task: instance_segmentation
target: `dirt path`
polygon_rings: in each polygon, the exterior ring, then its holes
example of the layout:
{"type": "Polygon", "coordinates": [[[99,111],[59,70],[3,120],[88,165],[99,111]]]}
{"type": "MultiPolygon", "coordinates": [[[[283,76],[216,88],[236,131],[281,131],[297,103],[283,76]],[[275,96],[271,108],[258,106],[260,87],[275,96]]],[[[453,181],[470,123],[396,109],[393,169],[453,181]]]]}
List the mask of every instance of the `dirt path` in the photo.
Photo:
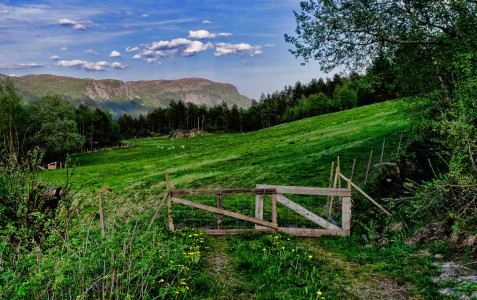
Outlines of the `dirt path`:
{"type": "Polygon", "coordinates": [[[414,299],[420,299],[422,298],[411,297],[408,291],[408,287],[399,285],[393,280],[380,274],[372,272],[369,267],[364,266],[351,262],[346,261],[342,259],[336,254],[325,249],[321,246],[318,239],[304,239],[299,242],[298,246],[305,248],[316,257],[323,259],[326,265],[325,268],[333,271],[339,273],[335,282],[338,287],[346,295],[346,299],[389,300],[414,299]]]}
{"type": "Polygon", "coordinates": [[[227,242],[226,237],[212,237],[212,246],[206,257],[207,265],[209,272],[215,280],[215,281],[218,286],[217,293],[213,297],[213,299],[253,299],[242,279],[242,276],[234,270],[230,256],[230,247],[227,242]]]}
{"type": "MultiPolygon", "coordinates": [[[[321,263],[326,264],[322,268],[337,275],[334,283],[337,289],[343,292],[343,299],[390,300],[412,299],[415,300],[422,299],[417,297],[411,297],[407,286],[398,285],[395,281],[388,277],[373,271],[370,265],[364,266],[343,260],[339,255],[329,251],[320,245],[319,239],[304,239],[299,241],[296,245],[304,249],[315,257],[320,258],[321,263]]],[[[208,271],[215,280],[217,287],[217,292],[211,295],[211,299],[254,299],[254,293],[251,286],[247,285],[244,277],[235,270],[233,264],[233,253],[231,250],[232,245],[227,242],[227,237],[212,237],[211,247],[206,257],[208,271]]]]}

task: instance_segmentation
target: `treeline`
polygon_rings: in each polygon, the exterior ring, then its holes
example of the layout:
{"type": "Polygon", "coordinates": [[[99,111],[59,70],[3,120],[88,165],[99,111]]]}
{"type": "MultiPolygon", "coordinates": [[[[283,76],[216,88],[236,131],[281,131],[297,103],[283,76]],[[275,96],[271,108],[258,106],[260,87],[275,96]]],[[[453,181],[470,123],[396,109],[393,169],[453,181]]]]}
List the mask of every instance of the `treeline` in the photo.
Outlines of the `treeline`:
{"type": "Polygon", "coordinates": [[[252,99],[252,105],[249,109],[239,108],[234,104],[230,109],[225,103],[210,107],[172,100],[167,108],[158,108],[147,114],[134,118],[128,114],[124,114],[117,120],[121,135],[126,139],[168,134],[178,129],[187,130],[202,130],[210,132],[249,132],[304,118],[311,117],[396,98],[400,94],[392,86],[393,79],[387,60],[380,58],[375,60],[364,76],[353,72],[347,76],[335,75],[330,79],[314,79],[307,83],[296,82],[294,86],[288,85],[281,90],[270,94],[262,94],[258,101],[252,99]]]}
{"type": "Polygon", "coordinates": [[[332,78],[314,79],[307,83],[296,82],[294,86],[288,85],[281,90],[268,95],[262,94],[258,101],[253,100],[250,108],[239,108],[235,105],[229,107],[224,103],[210,107],[173,100],[164,108],[158,108],[144,115],[134,118],[128,114],[124,114],[115,121],[107,110],[81,105],[77,107],[58,96],[48,96],[25,104],[16,93],[12,82],[6,81],[0,85],[0,138],[6,146],[3,155],[12,155],[17,158],[24,157],[32,149],[38,148],[44,152],[46,161],[61,160],[71,153],[119,144],[122,139],[127,139],[171,134],[176,130],[197,130],[211,132],[249,132],[296,120],[348,109],[359,106],[395,98],[402,93],[394,87],[396,80],[389,61],[383,57],[378,57],[363,75],[353,72],[346,76],[336,74],[332,78]]]}
{"type": "Polygon", "coordinates": [[[82,105],[76,108],[73,104],[57,96],[47,96],[26,104],[21,99],[15,91],[12,81],[6,81],[0,84],[0,140],[3,144],[1,152],[2,160],[19,162],[30,157],[28,153],[35,149],[39,150],[45,161],[60,160],[64,159],[68,153],[76,152],[86,148],[95,148],[117,144],[122,140],[117,123],[106,110],[92,109],[82,105]]]}

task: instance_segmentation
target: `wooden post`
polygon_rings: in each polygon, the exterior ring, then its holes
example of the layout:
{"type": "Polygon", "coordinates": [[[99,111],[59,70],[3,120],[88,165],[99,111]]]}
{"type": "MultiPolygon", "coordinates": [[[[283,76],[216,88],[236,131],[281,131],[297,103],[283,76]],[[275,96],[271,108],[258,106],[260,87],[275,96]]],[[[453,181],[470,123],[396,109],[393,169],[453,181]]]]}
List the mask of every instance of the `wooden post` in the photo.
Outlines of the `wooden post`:
{"type": "Polygon", "coordinates": [[[275,194],[271,194],[271,200],[272,208],[271,212],[272,214],[272,223],[276,224],[278,223],[277,218],[277,194],[273,193],[275,194]]]}
{"type": "MultiPolygon", "coordinates": [[[[337,188],[335,187],[337,186],[340,172],[340,164],[339,155],[337,158],[337,165],[335,173],[335,177],[333,185],[333,188],[337,188]]],[[[332,214],[332,205],[333,207],[334,196],[331,196],[329,210],[329,216],[333,215],[332,214]]]]}
{"type": "Polygon", "coordinates": [[[171,186],[170,181],[169,174],[167,171],[165,175],[166,179],[166,189],[168,209],[168,228],[170,231],[174,231],[173,216],[172,218],[173,210],[173,205],[171,191],[171,186]]]}
{"type": "Polygon", "coordinates": [[[383,139],[382,149],[381,153],[380,164],[384,163],[383,162],[384,155],[385,141],[385,136],[383,139]]]}
{"type": "MultiPolygon", "coordinates": [[[[255,212],[255,218],[258,219],[263,220],[263,194],[258,194],[256,195],[255,212]]],[[[255,229],[259,229],[260,227],[260,225],[255,224],[255,229]]]]}
{"type": "MultiPolygon", "coordinates": [[[[330,177],[329,182],[329,188],[333,187],[332,186],[333,181],[334,167],[334,160],[331,165],[330,177]]],[[[331,196],[327,196],[327,207],[329,207],[331,196]]],[[[326,212],[326,207],[325,209],[325,214],[326,212]]]]}
{"type": "Polygon", "coordinates": [[[402,128],[400,137],[397,149],[396,157],[399,156],[400,149],[402,141],[404,130],[404,128],[402,128]]]}
{"type": "Polygon", "coordinates": [[[99,208],[100,222],[101,234],[103,237],[105,233],[105,229],[104,214],[103,203],[102,192],[100,192],[99,195],[99,208]]]}
{"type": "Polygon", "coordinates": [[[371,150],[370,153],[367,169],[365,177],[365,183],[364,183],[366,186],[367,182],[369,173],[371,165],[372,158],[373,152],[373,150],[371,150]]]}
{"type": "Polygon", "coordinates": [[[354,174],[356,162],[356,158],[355,160],[354,158],[352,168],[350,179],[351,181],[352,179],[354,174]]]}
{"type": "Polygon", "coordinates": [[[351,217],[351,198],[349,197],[343,197],[342,200],[342,229],[348,231],[348,234],[349,236],[351,217]]]}
{"type": "MultiPolygon", "coordinates": [[[[217,229],[222,230],[223,228],[223,218],[221,214],[217,214],[217,229]]],[[[222,194],[217,194],[217,207],[218,209],[222,209],[222,194]]]]}

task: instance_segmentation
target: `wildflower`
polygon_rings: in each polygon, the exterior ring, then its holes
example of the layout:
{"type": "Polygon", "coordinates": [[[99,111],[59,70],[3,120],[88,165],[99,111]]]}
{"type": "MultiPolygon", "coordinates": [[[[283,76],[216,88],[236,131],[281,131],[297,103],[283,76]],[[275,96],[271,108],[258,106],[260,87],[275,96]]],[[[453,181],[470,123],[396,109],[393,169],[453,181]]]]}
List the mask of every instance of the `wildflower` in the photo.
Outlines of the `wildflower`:
{"type": "Polygon", "coordinates": [[[319,296],[323,295],[322,294],[322,293],[319,289],[317,292],[318,297],[319,296]]]}
{"type": "Polygon", "coordinates": [[[311,259],[314,257],[311,255],[309,255],[308,258],[311,259]]]}
{"type": "Polygon", "coordinates": [[[164,281],[164,279],[160,279],[159,282],[159,283],[163,283],[164,281]]]}
{"type": "Polygon", "coordinates": [[[286,249],[284,248],[286,247],[281,247],[282,250],[286,249]]]}
{"type": "Polygon", "coordinates": [[[264,248],[263,247],[263,251],[266,251],[268,249],[264,248]]]}

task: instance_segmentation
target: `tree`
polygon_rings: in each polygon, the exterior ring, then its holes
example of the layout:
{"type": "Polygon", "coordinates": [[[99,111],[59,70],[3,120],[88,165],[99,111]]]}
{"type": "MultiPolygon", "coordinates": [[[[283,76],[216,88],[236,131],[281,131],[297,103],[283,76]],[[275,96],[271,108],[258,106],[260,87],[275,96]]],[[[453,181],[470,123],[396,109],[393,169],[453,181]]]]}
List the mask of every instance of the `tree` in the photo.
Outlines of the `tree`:
{"type": "Polygon", "coordinates": [[[4,154],[6,159],[11,160],[16,163],[25,152],[23,148],[24,138],[27,130],[26,125],[26,113],[21,101],[20,96],[16,93],[14,85],[10,79],[0,83],[0,142],[2,143],[0,147],[0,154],[4,154]]]}
{"type": "Polygon", "coordinates": [[[76,121],[76,114],[74,106],[70,103],[56,96],[48,96],[40,99],[31,104],[31,115],[30,120],[32,133],[30,139],[31,146],[37,146],[45,150],[45,157],[51,159],[63,158],[69,152],[79,150],[83,141],[81,136],[78,132],[76,121]]]}
{"type": "MultiPolygon", "coordinates": [[[[371,0],[310,0],[301,2],[301,13],[294,13],[297,21],[296,37],[285,34],[285,40],[295,46],[291,53],[307,62],[311,59],[317,60],[325,72],[339,66],[358,69],[368,65],[378,53],[383,53],[388,57],[396,57],[407,58],[409,67],[413,63],[426,64],[427,70],[432,69],[433,75],[429,80],[437,81],[442,89],[449,93],[455,78],[448,72],[452,60],[476,48],[477,42],[477,2],[468,0],[435,1],[425,0],[405,0],[393,1],[371,0]]],[[[408,77],[419,73],[408,72],[408,77]]]]}

